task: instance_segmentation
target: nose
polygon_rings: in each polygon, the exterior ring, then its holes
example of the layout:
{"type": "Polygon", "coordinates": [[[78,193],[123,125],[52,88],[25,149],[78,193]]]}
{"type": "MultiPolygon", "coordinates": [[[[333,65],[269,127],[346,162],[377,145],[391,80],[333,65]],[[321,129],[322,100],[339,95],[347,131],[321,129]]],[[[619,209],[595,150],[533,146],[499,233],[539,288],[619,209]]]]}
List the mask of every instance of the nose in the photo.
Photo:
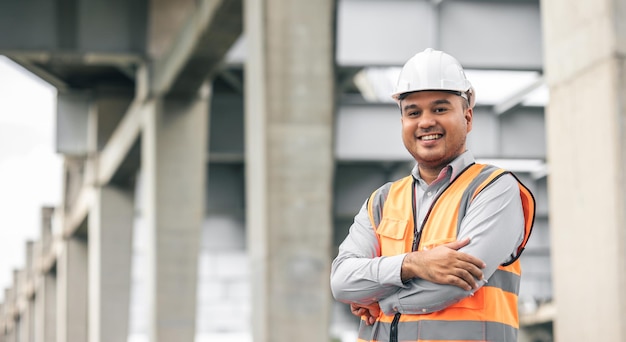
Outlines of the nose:
{"type": "Polygon", "coordinates": [[[425,130],[434,127],[436,124],[435,116],[432,114],[428,112],[424,112],[420,118],[418,125],[419,128],[425,130]]]}

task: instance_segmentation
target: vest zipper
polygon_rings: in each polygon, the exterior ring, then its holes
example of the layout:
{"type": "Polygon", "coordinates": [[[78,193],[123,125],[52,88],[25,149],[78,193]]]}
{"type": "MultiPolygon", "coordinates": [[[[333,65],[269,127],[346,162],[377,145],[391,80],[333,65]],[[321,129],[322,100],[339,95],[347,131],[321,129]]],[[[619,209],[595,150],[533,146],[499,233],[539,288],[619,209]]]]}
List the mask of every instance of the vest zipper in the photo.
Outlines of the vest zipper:
{"type": "Polygon", "coordinates": [[[415,193],[416,193],[417,180],[413,177],[412,196],[412,208],[414,224],[414,237],[412,243],[412,251],[416,251],[419,240],[421,236],[421,229],[418,230],[417,222],[416,207],[416,197],[415,193]]]}
{"type": "Polygon", "coordinates": [[[463,173],[476,163],[472,163],[465,168],[464,168],[454,180],[451,180],[449,184],[434,198],[429,209],[426,214],[421,226],[419,230],[418,229],[417,223],[415,189],[417,185],[417,179],[413,178],[412,198],[413,206],[414,232],[414,238],[412,244],[412,251],[417,251],[423,229],[430,215],[433,208],[438,200],[442,195],[452,184],[463,173]]]}
{"type": "Polygon", "coordinates": [[[401,314],[402,313],[396,313],[390,327],[390,337],[389,341],[392,342],[398,342],[398,324],[401,314]]]}

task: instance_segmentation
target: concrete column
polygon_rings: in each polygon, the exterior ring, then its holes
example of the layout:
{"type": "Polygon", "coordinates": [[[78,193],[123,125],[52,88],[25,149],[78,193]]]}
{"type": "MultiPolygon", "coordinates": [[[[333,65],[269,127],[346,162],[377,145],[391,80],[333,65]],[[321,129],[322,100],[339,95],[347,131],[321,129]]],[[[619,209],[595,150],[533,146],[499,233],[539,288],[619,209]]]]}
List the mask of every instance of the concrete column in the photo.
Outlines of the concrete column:
{"type": "Polygon", "coordinates": [[[249,254],[251,259],[253,339],[258,342],[303,341],[326,341],[329,337],[330,293],[328,284],[331,254],[333,161],[334,61],[334,29],[335,1],[281,0],[277,1],[249,0],[245,4],[245,22],[248,56],[245,67],[246,215],[249,254]]]}
{"type": "Polygon", "coordinates": [[[14,269],[13,274],[13,281],[15,310],[15,340],[18,342],[25,342],[22,338],[23,335],[27,335],[24,328],[27,323],[27,317],[24,317],[25,298],[24,293],[24,287],[25,279],[24,275],[25,271],[22,269],[14,269]]]}
{"type": "Polygon", "coordinates": [[[88,220],[89,242],[89,342],[104,342],[127,341],[128,336],[132,249],[132,234],[134,215],[133,195],[131,191],[110,186],[105,186],[96,190],[88,220]]]}
{"type": "Polygon", "coordinates": [[[54,207],[43,207],[41,214],[41,250],[41,255],[44,257],[49,255],[53,241],[52,224],[53,217],[54,213],[54,207]]]}
{"type": "Polygon", "coordinates": [[[26,321],[24,324],[24,334],[22,334],[22,341],[29,342],[34,342],[36,333],[35,328],[35,306],[34,297],[31,297],[27,302],[27,307],[25,311],[24,316],[26,321]]]}
{"type": "Polygon", "coordinates": [[[78,236],[74,236],[64,239],[63,244],[62,252],[59,256],[57,262],[57,279],[58,283],[57,292],[57,342],[84,342],[88,340],[88,305],[87,301],[88,297],[88,248],[86,239],[78,236]]]}
{"type": "Polygon", "coordinates": [[[35,299],[35,323],[35,329],[36,333],[35,338],[35,342],[56,342],[56,277],[50,271],[41,276],[35,299]]]}
{"type": "Polygon", "coordinates": [[[151,342],[177,341],[192,342],[195,337],[197,270],[201,228],[204,216],[204,193],[206,178],[206,164],[208,125],[208,100],[204,98],[194,98],[189,100],[156,99],[147,105],[142,141],[142,174],[145,178],[144,185],[145,221],[149,231],[149,240],[147,244],[149,303],[149,311],[152,315],[149,325],[149,338],[151,342]]]}
{"type": "Polygon", "coordinates": [[[626,158],[626,59],[626,5],[620,1],[601,1],[575,0],[570,1],[541,1],[543,21],[546,80],[550,89],[550,102],[546,113],[548,140],[549,183],[554,295],[556,304],[555,336],[557,341],[626,341],[626,292],[626,158]]]}
{"type": "Polygon", "coordinates": [[[6,325],[5,304],[4,302],[0,302],[0,342],[4,342],[6,337],[6,325]]]}
{"type": "Polygon", "coordinates": [[[26,246],[26,255],[25,266],[23,272],[23,281],[22,288],[23,286],[24,306],[22,313],[22,327],[21,340],[27,342],[34,342],[35,336],[35,307],[34,288],[33,290],[35,270],[34,266],[35,254],[35,241],[27,241],[26,246]]]}
{"type": "Polygon", "coordinates": [[[47,266],[47,261],[51,253],[52,237],[52,216],[55,209],[48,207],[42,208],[41,234],[41,238],[39,246],[39,261],[37,269],[41,273],[37,285],[35,303],[35,342],[52,342],[56,341],[56,271],[47,266]]]}
{"type": "Polygon", "coordinates": [[[19,295],[22,299],[20,301],[20,310],[19,331],[19,342],[30,342],[30,334],[31,316],[29,311],[30,307],[28,298],[26,294],[27,290],[27,269],[25,268],[19,272],[19,277],[21,278],[19,288],[19,295]]]}
{"type": "Polygon", "coordinates": [[[5,288],[4,299],[3,311],[5,318],[5,342],[15,342],[15,333],[16,325],[14,312],[15,308],[14,290],[11,288],[5,288]]]}
{"type": "Polygon", "coordinates": [[[6,342],[6,337],[7,339],[6,332],[6,319],[5,312],[4,307],[5,309],[5,303],[1,302],[0,303],[0,342],[6,342]]]}

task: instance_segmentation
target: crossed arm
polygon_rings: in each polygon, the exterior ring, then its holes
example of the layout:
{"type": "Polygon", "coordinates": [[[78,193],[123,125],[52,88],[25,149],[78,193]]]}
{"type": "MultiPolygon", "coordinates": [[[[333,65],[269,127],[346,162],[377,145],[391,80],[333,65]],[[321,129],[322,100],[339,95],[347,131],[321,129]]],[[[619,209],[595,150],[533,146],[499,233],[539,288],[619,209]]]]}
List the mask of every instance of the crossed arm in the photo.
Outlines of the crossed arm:
{"type": "Polygon", "coordinates": [[[503,176],[478,195],[470,206],[463,220],[457,241],[442,245],[427,251],[414,252],[393,256],[378,256],[379,247],[376,235],[367,215],[365,204],[357,215],[348,235],[340,247],[338,256],[333,262],[331,272],[331,288],[336,299],[351,304],[353,314],[369,316],[372,323],[379,307],[386,313],[400,312],[417,314],[438,311],[470,295],[484,284],[502,262],[507,260],[522,240],[524,221],[518,186],[514,178],[510,176],[503,176]]]}

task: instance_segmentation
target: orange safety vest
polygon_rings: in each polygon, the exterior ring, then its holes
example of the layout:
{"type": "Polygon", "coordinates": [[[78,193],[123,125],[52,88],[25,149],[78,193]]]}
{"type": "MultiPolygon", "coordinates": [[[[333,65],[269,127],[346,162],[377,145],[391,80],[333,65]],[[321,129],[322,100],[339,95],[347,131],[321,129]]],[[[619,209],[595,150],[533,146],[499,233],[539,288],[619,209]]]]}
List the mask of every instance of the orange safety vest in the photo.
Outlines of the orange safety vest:
{"type": "MultiPolygon", "coordinates": [[[[519,258],[530,236],[534,220],[535,202],[531,192],[517,179],[519,186],[525,221],[525,232],[523,241],[518,248],[514,260],[501,265],[482,287],[472,296],[465,298],[443,310],[427,314],[403,314],[387,315],[381,312],[375,324],[370,326],[361,321],[358,341],[517,341],[517,334],[519,327],[518,307],[517,307],[521,270],[519,258]]],[[[380,244],[379,256],[390,256],[415,251],[423,251],[456,240],[463,217],[472,200],[486,187],[504,174],[512,174],[490,165],[472,164],[461,173],[433,202],[420,231],[415,237],[414,191],[415,181],[411,175],[382,187],[372,194],[368,202],[368,212],[380,244]]]]}

